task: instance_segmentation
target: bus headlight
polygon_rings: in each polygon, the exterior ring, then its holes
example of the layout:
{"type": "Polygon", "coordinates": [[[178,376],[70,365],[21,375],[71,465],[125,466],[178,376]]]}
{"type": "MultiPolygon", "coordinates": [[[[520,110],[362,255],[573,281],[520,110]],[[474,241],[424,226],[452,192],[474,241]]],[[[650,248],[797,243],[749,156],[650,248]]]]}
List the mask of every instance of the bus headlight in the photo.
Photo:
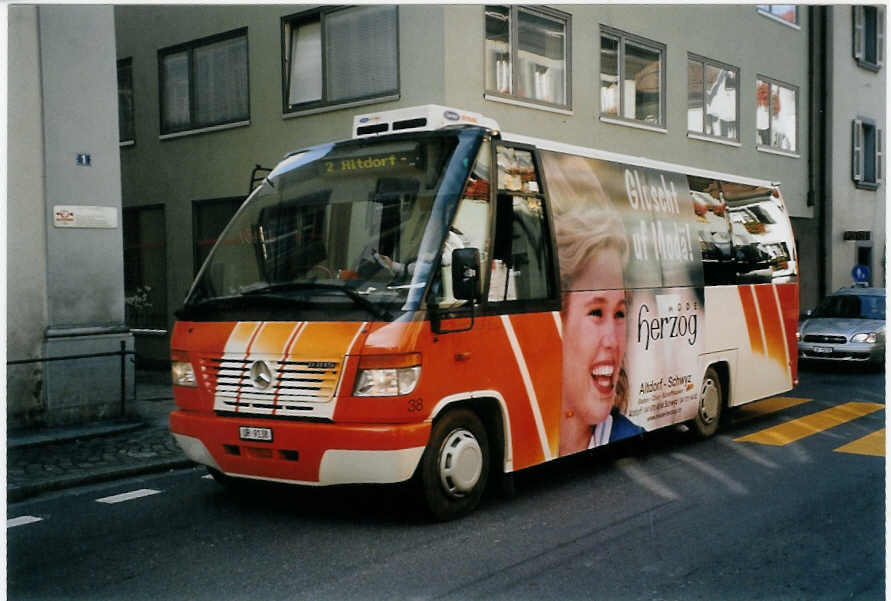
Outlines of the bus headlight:
{"type": "Polygon", "coordinates": [[[409,394],[414,391],[420,376],[420,354],[414,353],[400,355],[363,356],[360,360],[354,391],[354,396],[396,396],[409,394]]]}
{"type": "Polygon", "coordinates": [[[171,365],[172,381],[172,385],[176,386],[193,387],[197,387],[197,382],[194,371],[190,362],[186,361],[173,361],[171,365]]]}
{"type": "Polygon", "coordinates": [[[858,343],[867,343],[874,344],[877,340],[877,332],[871,333],[860,333],[856,334],[851,338],[851,342],[858,343]]]}

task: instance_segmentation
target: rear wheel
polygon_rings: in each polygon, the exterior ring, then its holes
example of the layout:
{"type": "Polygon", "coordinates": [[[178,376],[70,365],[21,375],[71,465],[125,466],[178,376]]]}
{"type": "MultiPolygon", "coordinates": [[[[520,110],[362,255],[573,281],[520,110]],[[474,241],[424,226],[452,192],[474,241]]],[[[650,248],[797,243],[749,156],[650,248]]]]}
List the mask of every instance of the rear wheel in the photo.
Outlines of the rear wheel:
{"type": "Polygon", "coordinates": [[[717,432],[721,418],[724,402],[723,392],[719,375],[713,367],[709,367],[706,371],[703,379],[696,416],[690,423],[692,431],[697,438],[703,439],[711,437],[717,432]]]}
{"type": "Polygon", "coordinates": [[[475,413],[466,409],[458,409],[447,413],[434,424],[429,442],[422,457],[419,474],[419,479],[428,509],[439,520],[450,520],[470,513],[480,501],[488,479],[490,457],[486,430],[475,413]]]}

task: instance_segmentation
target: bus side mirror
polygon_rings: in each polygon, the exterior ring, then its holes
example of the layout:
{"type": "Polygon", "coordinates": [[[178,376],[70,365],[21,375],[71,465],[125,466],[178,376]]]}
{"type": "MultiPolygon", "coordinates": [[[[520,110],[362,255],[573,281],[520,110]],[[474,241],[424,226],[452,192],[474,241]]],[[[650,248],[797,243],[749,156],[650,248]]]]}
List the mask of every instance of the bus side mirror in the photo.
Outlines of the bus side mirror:
{"type": "Polygon", "coordinates": [[[458,300],[469,300],[477,303],[481,300],[480,277],[480,256],[478,248],[463,248],[453,250],[451,263],[452,273],[453,297],[458,300]]]}

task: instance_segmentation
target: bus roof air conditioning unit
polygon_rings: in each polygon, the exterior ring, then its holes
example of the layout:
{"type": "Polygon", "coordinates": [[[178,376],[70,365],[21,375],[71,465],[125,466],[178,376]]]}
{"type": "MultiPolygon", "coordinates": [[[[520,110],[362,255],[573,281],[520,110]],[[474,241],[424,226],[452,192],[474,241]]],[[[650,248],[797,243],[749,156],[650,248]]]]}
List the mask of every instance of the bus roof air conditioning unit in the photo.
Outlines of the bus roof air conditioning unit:
{"type": "Polygon", "coordinates": [[[437,105],[424,105],[419,106],[365,114],[355,116],[353,122],[353,138],[369,137],[386,134],[413,131],[428,131],[464,124],[475,125],[494,130],[499,130],[498,123],[494,120],[476,113],[437,105]]]}

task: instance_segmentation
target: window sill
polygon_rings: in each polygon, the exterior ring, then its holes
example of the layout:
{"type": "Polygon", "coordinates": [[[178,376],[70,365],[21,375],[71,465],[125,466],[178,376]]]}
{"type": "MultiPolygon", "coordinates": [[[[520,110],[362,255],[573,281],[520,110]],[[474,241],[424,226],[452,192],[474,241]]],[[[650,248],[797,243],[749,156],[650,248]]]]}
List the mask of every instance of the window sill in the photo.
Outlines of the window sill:
{"type": "Polygon", "coordinates": [[[872,191],[877,191],[880,185],[880,182],[863,182],[865,181],[857,182],[855,180],[854,184],[857,189],[872,191]]]}
{"type": "Polygon", "coordinates": [[[738,148],[742,146],[740,142],[728,139],[718,138],[692,132],[688,132],[687,135],[688,139],[699,140],[699,141],[710,142],[725,145],[738,148]]]}
{"type": "Polygon", "coordinates": [[[866,60],[860,59],[855,59],[859,67],[865,70],[878,73],[881,69],[882,65],[877,63],[873,63],[866,60]]]}
{"type": "Polygon", "coordinates": [[[533,101],[529,101],[487,93],[484,93],[484,100],[512,105],[570,116],[574,114],[570,108],[562,108],[545,104],[540,104],[533,101]]]}
{"type": "Polygon", "coordinates": [[[757,10],[757,13],[762,16],[776,22],[796,30],[801,30],[801,26],[797,24],[792,23],[765,11],[757,10]]]}
{"type": "Polygon", "coordinates": [[[128,147],[135,146],[135,140],[128,140],[126,141],[120,141],[119,143],[119,147],[123,148],[124,147],[128,147]]]}
{"type": "Polygon", "coordinates": [[[240,127],[249,126],[251,123],[250,119],[245,121],[242,121],[207,127],[160,135],[159,140],[166,140],[207,133],[226,130],[240,127]]]}
{"type": "Polygon", "coordinates": [[[601,116],[600,115],[599,122],[622,126],[665,134],[668,133],[667,128],[651,125],[641,122],[601,116]]]}
{"type": "Polygon", "coordinates": [[[292,111],[283,113],[281,118],[284,120],[347,109],[374,104],[397,101],[401,98],[399,94],[392,95],[384,96],[360,100],[327,105],[313,108],[292,111]]]}
{"type": "Polygon", "coordinates": [[[761,146],[757,146],[756,149],[759,152],[792,158],[800,159],[801,158],[800,154],[793,152],[776,149],[771,147],[761,146]]]}

